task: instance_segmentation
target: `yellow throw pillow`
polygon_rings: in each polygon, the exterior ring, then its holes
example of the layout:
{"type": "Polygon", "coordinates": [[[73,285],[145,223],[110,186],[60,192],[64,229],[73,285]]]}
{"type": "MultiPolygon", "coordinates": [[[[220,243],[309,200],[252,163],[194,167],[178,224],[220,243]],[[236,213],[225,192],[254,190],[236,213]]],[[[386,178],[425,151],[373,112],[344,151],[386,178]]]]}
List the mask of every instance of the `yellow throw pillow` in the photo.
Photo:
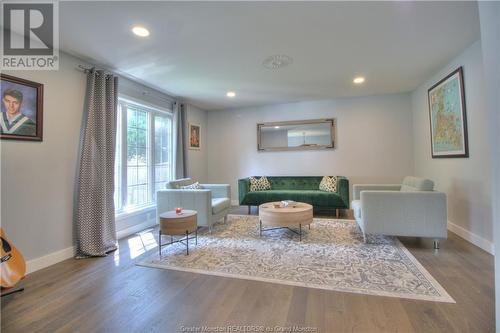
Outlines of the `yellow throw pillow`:
{"type": "Polygon", "coordinates": [[[324,176],[321,181],[319,187],[319,188],[321,191],[332,192],[337,192],[337,177],[335,176],[324,176]]]}
{"type": "Polygon", "coordinates": [[[258,178],[253,177],[249,177],[250,185],[249,191],[251,192],[269,190],[271,189],[271,185],[268,179],[264,176],[258,178]]]}

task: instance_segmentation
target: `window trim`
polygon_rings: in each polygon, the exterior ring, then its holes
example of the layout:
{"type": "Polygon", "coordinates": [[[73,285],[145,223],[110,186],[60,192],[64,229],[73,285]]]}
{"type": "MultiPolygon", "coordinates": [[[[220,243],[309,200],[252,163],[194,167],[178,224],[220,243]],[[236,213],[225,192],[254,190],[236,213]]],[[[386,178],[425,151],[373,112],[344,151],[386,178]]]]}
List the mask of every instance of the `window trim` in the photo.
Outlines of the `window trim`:
{"type": "Polygon", "coordinates": [[[154,193],[156,184],[155,179],[155,131],[154,120],[157,115],[170,118],[170,129],[172,146],[170,150],[171,172],[171,178],[173,179],[174,167],[173,169],[174,157],[174,140],[175,136],[174,115],[172,110],[154,105],[123,94],[119,94],[118,101],[120,115],[120,131],[121,135],[120,140],[120,168],[121,176],[119,180],[121,193],[119,197],[121,201],[121,209],[115,209],[115,220],[121,220],[127,217],[133,216],[153,208],[157,205],[154,199],[154,193]],[[147,140],[148,152],[147,150],[148,170],[148,191],[147,196],[148,202],[141,205],[131,206],[127,206],[128,187],[127,182],[127,150],[128,146],[127,129],[127,105],[131,105],[134,107],[147,113],[147,121],[149,134],[147,140]]]}
{"type": "Polygon", "coordinates": [[[153,211],[156,207],[156,204],[148,204],[146,205],[136,206],[136,208],[132,210],[124,210],[115,213],[115,222],[121,221],[131,217],[136,216],[153,211]]]}
{"type": "Polygon", "coordinates": [[[173,110],[168,108],[163,107],[138,99],[122,93],[120,93],[118,97],[118,102],[123,101],[130,104],[133,104],[139,108],[148,108],[162,113],[166,113],[172,116],[173,116],[173,110]]]}

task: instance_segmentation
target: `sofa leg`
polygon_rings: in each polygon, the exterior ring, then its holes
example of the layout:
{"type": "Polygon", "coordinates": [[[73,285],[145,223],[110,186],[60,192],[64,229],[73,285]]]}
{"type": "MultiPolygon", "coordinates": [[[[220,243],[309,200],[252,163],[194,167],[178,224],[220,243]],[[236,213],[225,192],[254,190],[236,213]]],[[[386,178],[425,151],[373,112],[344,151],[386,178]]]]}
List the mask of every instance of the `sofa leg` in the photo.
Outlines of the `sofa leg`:
{"type": "Polygon", "coordinates": [[[228,215],[224,216],[224,220],[223,221],[225,225],[227,222],[227,216],[228,215]]]}
{"type": "Polygon", "coordinates": [[[248,205],[248,215],[252,214],[251,213],[251,207],[252,206],[248,205]]]}
{"type": "Polygon", "coordinates": [[[433,243],[434,243],[434,249],[437,250],[440,248],[440,241],[439,239],[435,239],[433,243]]]}
{"type": "Polygon", "coordinates": [[[339,218],[339,209],[336,209],[336,218],[339,218]]]}

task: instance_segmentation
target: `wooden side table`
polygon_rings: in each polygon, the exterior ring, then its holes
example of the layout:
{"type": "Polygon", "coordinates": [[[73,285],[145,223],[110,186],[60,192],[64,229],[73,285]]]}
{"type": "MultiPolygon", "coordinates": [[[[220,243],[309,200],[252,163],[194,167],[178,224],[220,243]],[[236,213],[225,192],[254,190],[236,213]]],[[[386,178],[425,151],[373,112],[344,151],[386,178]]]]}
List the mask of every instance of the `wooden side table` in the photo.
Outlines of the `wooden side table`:
{"type": "Polygon", "coordinates": [[[195,245],[197,245],[197,212],[192,210],[183,210],[181,214],[178,214],[174,211],[166,212],[160,215],[159,244],[159,256],[161,257],[161,246],[171,245],[175,243],[183,243],[186,247],[186,254],[189,255],[189,239],[195,239],[195,245]],[[162,235],[171,235],[171,242],[167,244],[161,245],[161,239],[162,235]],[[173,236],[180,235],[186,237],[174,241],[173,236]],[[195,233],[195,237],[189,237],[193,232],[195,233]]]}

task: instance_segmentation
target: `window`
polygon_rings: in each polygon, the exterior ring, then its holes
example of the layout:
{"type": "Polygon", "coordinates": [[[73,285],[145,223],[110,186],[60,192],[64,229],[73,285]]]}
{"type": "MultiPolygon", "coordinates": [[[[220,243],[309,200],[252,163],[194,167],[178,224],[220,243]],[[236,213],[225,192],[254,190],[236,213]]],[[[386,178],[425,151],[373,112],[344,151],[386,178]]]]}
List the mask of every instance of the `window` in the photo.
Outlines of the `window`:
{"type": "Polygon", "coordinates": [[[118,106],[117,129],[117,138],[115,164],[115,191],[114,195],[115,205],[115,210],[117,214],[134,211],[154,204],[156,200],[156,191],[165,188],[165,184],[173,178],[173,128],[172,113],[133,102],[120,97],[118,106]]]}

